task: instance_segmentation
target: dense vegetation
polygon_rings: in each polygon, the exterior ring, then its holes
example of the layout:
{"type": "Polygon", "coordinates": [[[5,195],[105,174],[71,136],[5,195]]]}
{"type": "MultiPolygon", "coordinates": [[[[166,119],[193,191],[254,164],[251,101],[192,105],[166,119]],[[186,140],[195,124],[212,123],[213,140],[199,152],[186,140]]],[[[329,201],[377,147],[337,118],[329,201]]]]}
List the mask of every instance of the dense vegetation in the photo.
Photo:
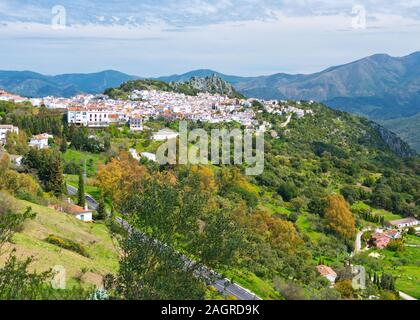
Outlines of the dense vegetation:
{"type": "MultiPolygon", "coordinates": [[[[114,127],[100,130],[62,126],[61,134],[49,150],[26,150],[24,166],[16,172],[5,155],[0,162],[0,171],[5,178],[0,183],[0,187],[23,199],[40,203],[60,202],[64,187],[63,173],[75,175],[74,186],[79,182],[88,193],[94,192],[101,204],[100,215],[114,233],[122,249],[118,272],[106,277],[105,282],[109,294],[116,299],[201,299],[210,297],[206,277],[197,271],[206,266],[243,285],[265,299],[316,299],[365,298],[372,294],[387,299],[396,298],[395,291],[402,284],[391,267],[398,265],[415,277],[412,270],[417,255],[414,248],[406,248],[400,243],[394,243],[383,253],[386,257],[381,261],[362,255],[351,256],[356,232],[367,225],[379,225],[391,217],[420,216],[420,162],[417,157],[403,158],[394,153],[378,132],[367,120],[315,104],[289,104],[313,110],[314,114],[299,119],[294,116],[287,127],[282,126],[286,117],[259,112],[257,120],[270,122],[272,127],[265,137],[265,167],[262,176],[248,177],[244,175],[245,165],[162,166],[146,161],[137,162],[126,152],[129,148],[154,152],[159,145],[150,140],[150,132],[132,134],[124,126],[120,131],[114,127]],[[369,288],[366,292],[355,291],[351,286],[351,274],[348,269],[349,263],[361,263],[372,273],[368,281],[369,288]],[[335,289],[329,287],[329,283],[317,273],[315,266],[320,263],[331,265],[339,275],[335,289]],[[115,222],[117,217],[125,219],[137,232],[130,232],[115,222]],[[88,180],[77,179],[86,160],[88,180]],[[43,191],[51,192],[48,198],[43,191]]],[[[158,119],[147,124],[153,131],[167,125],[176,130],[179,123],[158,119]]],[[[201,127],[207,130],[220,126],[197,122],[189,124],[191,128],[201,127]]],[[[241,128],[238,123],[230,123],[229,128],[241,128]]]]}

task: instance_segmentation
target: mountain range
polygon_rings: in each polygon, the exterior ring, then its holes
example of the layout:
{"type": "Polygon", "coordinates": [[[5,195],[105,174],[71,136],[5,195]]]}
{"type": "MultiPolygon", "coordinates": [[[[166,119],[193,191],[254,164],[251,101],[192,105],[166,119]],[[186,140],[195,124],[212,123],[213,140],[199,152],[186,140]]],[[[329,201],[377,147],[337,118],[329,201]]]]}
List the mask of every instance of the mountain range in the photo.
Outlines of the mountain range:
{"type": "MultiPolygon", "coordinates": [[[[215,75],[232,84],[237,91],[249,97],[273,99],[315,100],[337,109],[365,116],[393,130],[420,152],[420,51],[403,57],[394,57],[384,54],[378,54],[346,64],[332,67],[314,74],[290,74],[280,73],[266,76],[244,77],[229,75],[206,69],[192,71],[184,74],[159,77],[154,79],[166,82],[185,82],[193,78],[211,77],[215,75]]],[[[124,82],[143,78],[110,70],[97,73],[87,74],[69,74],[53,76],[47,76],[32,72],[0,71],[0,88],[26,96],[43,96],[47,95],[68,96],[83,92],[88,93],[99,93],[110,87],[117,87],[124,82]]]]}

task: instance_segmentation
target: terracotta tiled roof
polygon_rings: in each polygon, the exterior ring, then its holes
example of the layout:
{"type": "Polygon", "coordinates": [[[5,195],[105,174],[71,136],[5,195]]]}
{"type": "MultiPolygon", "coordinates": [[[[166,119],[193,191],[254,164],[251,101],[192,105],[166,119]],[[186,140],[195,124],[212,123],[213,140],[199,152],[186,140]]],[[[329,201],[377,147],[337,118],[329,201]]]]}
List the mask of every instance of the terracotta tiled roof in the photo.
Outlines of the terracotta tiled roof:
{"type": "Polygon", "coordinates": [[[85,213],[89,213],[93,211],[91,210],[87,210],[82,207],[75,205],[70,205],[68,209],[67,210],[68,213],[73,215],[77,215],[85,213]]]}
{"type": "Polygon", "coordinates": [[[335,271],[331,268],[325,265],[318,265],[317,267],[317,271],[323,276],[332,276],[336,277],[337,275],[335,271]]]}

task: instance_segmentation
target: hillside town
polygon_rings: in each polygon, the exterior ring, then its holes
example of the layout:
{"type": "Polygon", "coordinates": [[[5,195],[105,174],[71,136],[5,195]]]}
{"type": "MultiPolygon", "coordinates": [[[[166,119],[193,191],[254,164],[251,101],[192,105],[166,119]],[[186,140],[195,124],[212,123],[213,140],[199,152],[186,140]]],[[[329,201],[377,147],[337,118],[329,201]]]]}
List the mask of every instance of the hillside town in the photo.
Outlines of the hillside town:
{"type": "Polygon", "coordinates": [[[85,126],[91,128],[103,128],[112,125],[129,125],[131,131],[142,131],[144,122],[150,119],[163,118],[172,120],[179,119],[215,123],[235,121],[246,127],[252,128],[258,126],[258,121],[255,120],[255,112],[251,107],[255,101],[264,106],[266,112],[279,115],[286,114],[295,114],[297,118],[313,114],[313,110],[306,110],[290,105],[285,101],[254,99],[237,99],[217,94],[201,93],[195,96],[189,96],[181,93],[151,90],[134,90],[128,100],[114,100],[102,94],[92,95],[80,95],[70,98],[53,97],[35,98],[26,98],[0,91],[0,100],[18,103],[30,103],[36,107],[44,106],[50,109],[66,109],[68,122],[77,126],[85,126]]]}

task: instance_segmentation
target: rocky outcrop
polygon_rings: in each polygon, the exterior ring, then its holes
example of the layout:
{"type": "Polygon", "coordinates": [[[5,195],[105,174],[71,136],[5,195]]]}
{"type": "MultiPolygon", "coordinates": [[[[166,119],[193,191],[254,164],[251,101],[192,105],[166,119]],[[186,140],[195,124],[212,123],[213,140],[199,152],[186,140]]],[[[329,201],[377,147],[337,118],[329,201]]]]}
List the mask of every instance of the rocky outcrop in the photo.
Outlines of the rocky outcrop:
{"type": "Polygon", "coordinates": [[[213,94],[219,94],[228,96],[234,98],[243,98],[243,96],[239,93],[236,90],[230,83],[224,80],[217,75],[213,74],[212,76],[202,77],[192,77],[190,80],[182,82],[171,82],[170,85],[174,87],[175,90],[186,87],[198,92],[207,92],[213,94]]]}
{"type": "Polygon", "coordinates": [[[415,156],[416,152],[404,141],[394,133],[378,124],[376,122],[370,121],[369,124],[375,131],[377,131],[382,139],[391,150],[398,155],[405,158],[415,156]]]}

